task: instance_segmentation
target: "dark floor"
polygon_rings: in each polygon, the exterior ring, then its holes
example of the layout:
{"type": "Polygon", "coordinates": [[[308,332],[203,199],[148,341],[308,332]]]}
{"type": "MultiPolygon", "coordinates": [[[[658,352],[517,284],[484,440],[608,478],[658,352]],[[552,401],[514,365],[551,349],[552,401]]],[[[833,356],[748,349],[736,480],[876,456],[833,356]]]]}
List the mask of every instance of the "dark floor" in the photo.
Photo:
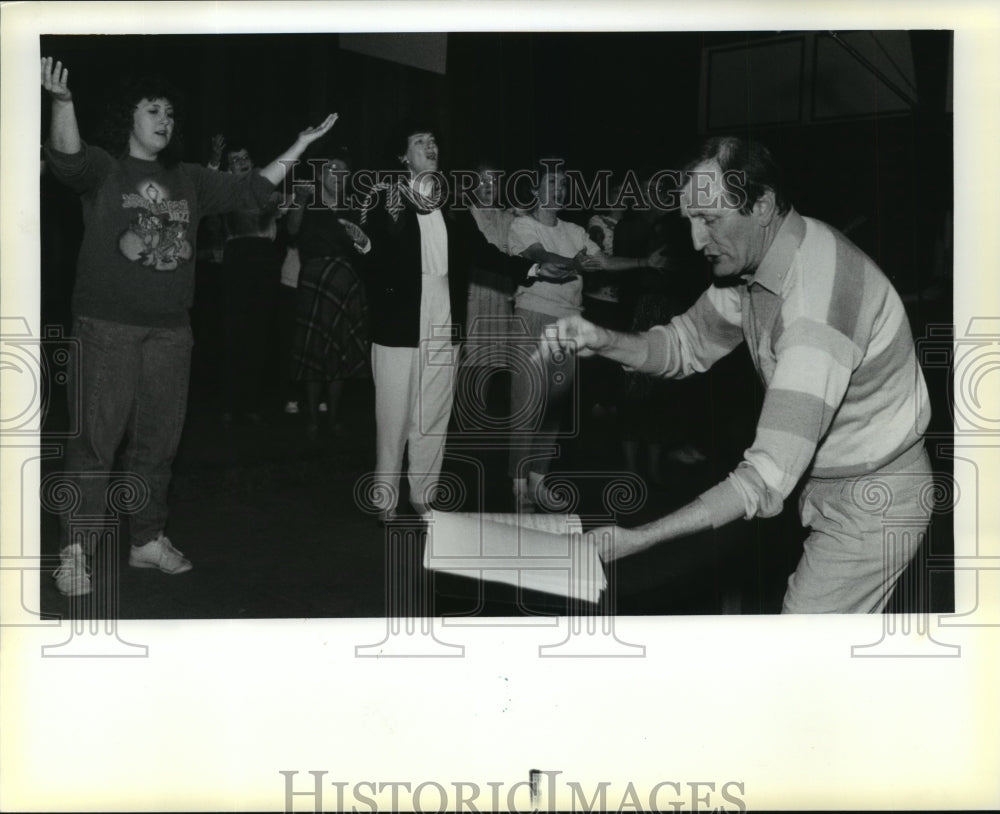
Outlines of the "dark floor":
{"type": "MultiPolygon", "coordinates": [[[[127,619],[377,617],[387,614],[387,581],[402,573],[415,575],[421,586],[402,613],[512,615],[574,612],[556,597],[443,574],[431,576],[416,565],[422,554],[419,536],[385,531],[355,493],[374,465],[373,391],[369,381],[352,384],[345,394],[340,420],[347,431],[335,439],[329,432],[316,443],[306,439],[302,417],[285,415],[276,402],[261,426],[238,420],[226,431],[211,374],[196,362],[188,419],[174,471],[168,536],[195,563],[191,572],[173,577],[128,567],[126,545],[116,551],[117,591],[104,589],[72,603],[58,593],[51,578],[42,578],[40,605],[43,614],[91,616],[108,614],[127,619]]],[[[771,521],[735,524],[720,532],[702,535],[620,561],[602,608],[621,614],[778,613],[785,582],[799,556],[802,532],[792,512],[771,521]]],[[[580,490],[577,511],[589,527],[606,521],[602,492],[609,473],[622,472],[621,448],[616,420],[586,415],[578,435],[565,441],[555,473],[563,473],[580,490]]],[[[464,485],[465,495],[455,508],[467,511],[513,511],[504,447],[464,443],[457,431],[449,439],[444,475],[464,485]]],[[[711,465],[673,466],[636,509],[614,517],[621,525],[635,525],[685,503],[718,478],[711,465]]],[[[55,554],[59,545],[56,517],[42,513],[42,554],[55,554]]],[[[491,409],[503,410],[503,381],[497,380],[491,390],[491,409]]],[[[947,587],[936,589],[935,604],[948,603],[947,587]]],[[[49,471],[59,470],[59,459],[48,461],[49,471]]],[[[48,423],[59,424],[57,404],[48,423]]]]}

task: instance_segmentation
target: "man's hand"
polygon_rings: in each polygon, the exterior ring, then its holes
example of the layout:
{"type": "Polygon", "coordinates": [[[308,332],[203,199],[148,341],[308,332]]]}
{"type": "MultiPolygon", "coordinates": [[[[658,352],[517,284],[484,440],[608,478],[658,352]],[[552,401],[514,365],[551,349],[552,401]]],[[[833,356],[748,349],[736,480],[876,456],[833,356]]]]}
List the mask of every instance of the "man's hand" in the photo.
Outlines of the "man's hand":
{"type": "Polygon", "coordinates": [[[610,344],[611,337],[606,329],[589,322],[578,315],[561,318],[553,325],[549,326],[542,337],[541,346],[543,356],[566,353],[576,353],[581,357],[593,356],[596,352],[610,344]]]}
{"type": "Polygon", "coordinates": [[[60,102],[72,102],[72,95],[68,86],[68,69],[63,68],[61,62],[55,62],[54,67],[52,58],[48,57],[41,60],[41,84],[54,100],[60,102]]]}
{"type": "Polygon", "coordinates": [[[616,526],[603,526],[587,532],[588,537],[592,534],[598,545],[598,553],[602,561],[606,563],[637,552],[647,547],[644,543],[639,533],[631,529],[627,529],[616,526]]]}
{"type": "Polygon", "coordinates": [[[314,127],[309,127],[299,133],[298,140],[303,149],[326,134],[333,126],[338,118],[338,113],[330,113],[322,123],[314,127]]]}

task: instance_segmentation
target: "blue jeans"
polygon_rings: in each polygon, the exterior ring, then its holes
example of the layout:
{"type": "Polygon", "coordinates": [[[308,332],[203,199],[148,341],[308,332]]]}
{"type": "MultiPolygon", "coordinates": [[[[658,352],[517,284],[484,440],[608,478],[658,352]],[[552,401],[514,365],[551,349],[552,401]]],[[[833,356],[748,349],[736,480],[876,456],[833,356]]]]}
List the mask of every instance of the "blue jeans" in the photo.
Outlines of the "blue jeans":
{"type": "MultiPolygon", "coordinates": [[[[100,517],[108,514],[108,475],[114,467],[115,454],[123,438],[127,437],[121,469],[139,478],[148,488],[148,500],[130,516],[130,542],[138,546],[155,539],[165,527],[167,518],[167,496],[171,471],[185,419],[193,341],[190,326],[155,328],[126,325],[88,317],[75,317],[72,333],[80,343],[80,376],[71,375],[68,384],[71,410],[80,405],[80,434],[67,442],[64,475],[76,485],[79,503],[71,509],[75,516],[100,517]]],[[[64,546],[76,541],[70,539],[70,514],[61,515],[64,546]]],[[[80,540],[88,552],[90,540],[80,540]]]]}

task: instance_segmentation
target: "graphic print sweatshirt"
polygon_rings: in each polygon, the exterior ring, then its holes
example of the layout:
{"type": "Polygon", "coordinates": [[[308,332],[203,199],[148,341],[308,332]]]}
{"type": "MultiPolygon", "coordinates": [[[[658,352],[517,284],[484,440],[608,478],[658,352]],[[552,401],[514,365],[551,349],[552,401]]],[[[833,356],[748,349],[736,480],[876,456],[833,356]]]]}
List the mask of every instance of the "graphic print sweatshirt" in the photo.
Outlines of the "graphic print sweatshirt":
{"type": "Polygon", "coordinates": [[[214,171],[195,164],[181,163],[169,170],[159,163],[130,157],[116,159],[103,149],[85,144],[77,154],[61,153],[46,145],[46,159],[54,176],[81,196],[84,228],[72,301],[72,314],[132,325],[152,327],[175,327],[187,324],[193,299],[197,225],[202,216],[235,210],[265,208],[275,187],[257,172],[239,176],[214,171]]]}

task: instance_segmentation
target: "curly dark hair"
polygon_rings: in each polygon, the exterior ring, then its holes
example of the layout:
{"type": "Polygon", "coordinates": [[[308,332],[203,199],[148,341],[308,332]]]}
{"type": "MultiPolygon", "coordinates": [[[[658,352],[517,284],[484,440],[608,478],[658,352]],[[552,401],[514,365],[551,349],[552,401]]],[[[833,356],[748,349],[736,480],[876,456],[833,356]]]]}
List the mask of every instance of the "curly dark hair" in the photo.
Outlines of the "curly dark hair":
{"type": "Polygon", "coordinates": [[[409,137],[418,133],[431,133],[440,145],[441,139],[436,123],[429,117],[410,115],[398,121],[391,129],[386,147],[386,157],[390,162],[389,166],[397,166],[398,158],[406,153],[409,146],[409,137]]]}
{"type": "Polygon", "coordinates": [[[121,158],[127,156],[129,151],[129,140],[134,124],[134,111],[143,99],[166,99],[171,103],[174,113],[174,126],[170,143],[158,154],[158,161],[166,167],[172,167],[180,162],[183,148],[183,129],[185,99],[183,93],[160,75],[129,77],[124,79],[107,104],[100,141],[111,153],[121,158]]]}

